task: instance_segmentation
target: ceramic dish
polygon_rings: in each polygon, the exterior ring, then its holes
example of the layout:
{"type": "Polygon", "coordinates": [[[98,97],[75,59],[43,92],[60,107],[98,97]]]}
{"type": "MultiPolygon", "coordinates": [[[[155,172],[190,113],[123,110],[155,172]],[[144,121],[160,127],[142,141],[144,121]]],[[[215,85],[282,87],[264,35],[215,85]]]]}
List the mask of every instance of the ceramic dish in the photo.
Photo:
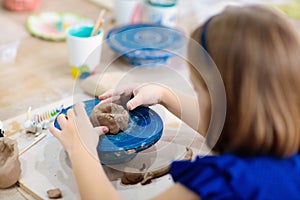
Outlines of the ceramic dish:
{"type": "Polygon", "coordinates": [[[42,39],[54,41],[62,41],[66,39],[66,36],[65,31],[69,26],[80,24],[93,25],[93,21],[89,19],[84,18],[78,15],[72,13],[54,12],[42,12],[44,13],[30,15],[27,20],[27,28],[31,34],[42,39]]]}
{"type": "MultiPolygon", "coordinates": [[[[137,154],[139,152],[149,148],[157,142],[161,137],[163,129],[163,123],[160,117],[156,112],[151,109],[147,107],[139,107],[130,112],[129,110],[130,119],[128,124],[128,128],[124,131],[119,132],[117,135],[106,134],[99,137],[99,142],[97,148],[98,155],[102,164],[109,165],[117,164],[121,164],[129,161],[134,158],[137,154]]],[[[93,99],[84,102],[86,106],[86,111],[89,116],[95,105],[96,105],[101,101],[97,99],[93,99]]],[[[56,128],[60,129],[57,119],[55,119],[54,124],[56,128]]],[[[62,111],[62,113],[66,113],[70,106],[62,111]]]]}
{"type": "Polygon", "coordinates": [[[183,51],[185,47],[185,38],[182,32],[176,29],[160,25],[154,24],[136,24],[134,25],[127,25],[120,27],[114,28],[108,33],[106,37],[108,45],[117,53],[124,57],[128,60],[130,64],[137,66],[144,66],[164,64],[168,61],[169,58],[183,51]]]}

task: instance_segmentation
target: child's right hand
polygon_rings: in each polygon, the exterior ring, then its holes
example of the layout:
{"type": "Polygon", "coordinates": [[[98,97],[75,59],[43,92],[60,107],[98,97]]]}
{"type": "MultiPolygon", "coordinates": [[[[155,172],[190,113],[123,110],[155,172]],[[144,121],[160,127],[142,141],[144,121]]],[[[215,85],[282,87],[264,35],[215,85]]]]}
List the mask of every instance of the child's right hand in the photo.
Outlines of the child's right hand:
{"type": "Polygon", "coordinates": [[[161,103],[161,102],[165,88],[162,86],[158,84],[150,83],[146,83],[148,84],[144,84],[137,87],[131,86],[126,86],[122,88],[118,88],[109,90],[99,96],[99,99],[102,100],[101,103],[107,102],[111,102],[122,105],[127,105],[125,106],[129,109],[127,110],[132,110],[139,106],[149,106],[161,103]]]}

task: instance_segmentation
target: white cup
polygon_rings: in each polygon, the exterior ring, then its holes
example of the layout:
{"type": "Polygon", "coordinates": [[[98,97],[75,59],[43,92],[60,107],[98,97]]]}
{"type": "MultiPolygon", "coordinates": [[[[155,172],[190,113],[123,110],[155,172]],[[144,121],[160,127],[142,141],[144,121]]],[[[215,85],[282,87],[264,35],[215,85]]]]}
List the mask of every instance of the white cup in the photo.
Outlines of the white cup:
{"type": "Polygon", "coordinates": [[[117,25],[133,24],[141,22],[142,18],[142,0],[114,0],[114,13],[117,25]]]}
{"type": "Polygon", "coordinates": [[[94,26],[80,25],[76,25],[67,29],[66,32],[67,37],[66,38],[68,52],[69,64],[71,68],[71,73],[72,77],[81,79],[85,78],[91,74],[95,73],[97,68],[96,67],[100,64],[102,47],[103,35],[103,30],[99,30],[96,36],[90,36],[94,26]]]}
{"type": "Polygon", "coordinates": [[[145,0],[145,18],[146,22],[152,23],[159,24],[170,27],[175,27],[176,25],[177,11],[177,1],[175,0],[145,0]]]}

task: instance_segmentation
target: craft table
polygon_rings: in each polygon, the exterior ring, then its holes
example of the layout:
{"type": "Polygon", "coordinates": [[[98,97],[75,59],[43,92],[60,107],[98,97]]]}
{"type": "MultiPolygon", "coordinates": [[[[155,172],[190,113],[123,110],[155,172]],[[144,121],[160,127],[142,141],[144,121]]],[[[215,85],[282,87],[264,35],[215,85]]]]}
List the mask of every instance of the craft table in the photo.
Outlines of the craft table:
{"type": "MultiPolygon", "coordinates": [[[[25,135],[22,125],[29,107],[34,111],[39,112],[64,104],[66,106],[78,101],[92,97],[84,93],[79,82],[71,77],[68,64],[66,43],[47,41],[31,36],[27,31],[25,26],[27,17],[31,14],[47,11],[53,11],[72,12],[91,19],[96,19],[101,8],[100,0],[43,0],[37,10],[30,12],[10,12],[0,6],[0,24],[2,28],[9,27],[16,31],[21,41],[16,59],[13,63],[0,63],[0,120],[4,122],[4,126],[7,135],[18,140],[20,150],[24,149],[34,141],[34,137],[25,135]]],[[[59,185],[63,190],[66,199],[78,199],[78,193],[71,169],[66,160],[66,155],[58,141],[45,130],[46,137],[24,153],[20,158],[22,165],[22,174],[20,182],[25,187],[14,186],[4,190],[0,190],[0,199],[16,199],[16,200],[45,198],[45,190],[59,185]],[[26,192],[26,188],[31,191],[31,196],[26,192]],[[51,155],[45,152],[50,149],[51,155]],[[40,166],[48,166],[45,170],[40,166]],[[53,164],[63,161],[60,165],[53,164]]],[[[115,59],[116,55],[107,45],[103,45],[101,63],[108,63],[113,60],[106,74],[115,73],[116,77],[107,75],[106,80],[112,77],[111,83],[121,78],[120,74],[131,72],[131,81],[146,81],[152,77],[162,79],[171,84],[180,85],[171,81],[174,76],[170,72],[185,78],[188,84],[188,76],[186,64],[179,59],[172,59],[166,71],[158,69],[147,71],[147,69],[137,69],[129,65],[122,59],[115,59]],[[142,75],[137,77],[136,73],[142,75]]],[[[158,106],[153,108],[163,116],[165,128],[164,136],[154,148],[158,148],[174,141],[171,150],[178,151],[187,145],[192,147],[199,155],[208,151],[203,145],[203,139],[187,126],[162,108],[158,106]],[[187,141],[182,135],[191,134],[193,141],[187,141]],[[174,130],[179,130],[178,134],[176,140],[173,139],[174,130]]],[[[223,1],[222,5],[216,1],[205,1],[198,7],[194,5],[198,0],[182,1],[180,1],[178,28],[184,31],[187,35],[204,20],[224,7],[225,3],[238,4],[243,1],[223,1]]],[[[173,184],[169,175],[163,176],[147,186],[136,185],[132,186],[124,186],[117,181],[113,171],[106,169],[115,186],[119,191],[122,197],[129,199],[148,199],[173,184]]],[[[103,28],[105,33],[115,26],[113,11],[109,10],[106,16],[106,22],[103,28]]],[[[162,151],[163,157],[167,155],[162,151]]],[[[168,157],[169,160],[177,158],[168,157]]],[[[180,157],[180,153],[175,155],[180,157]]],[[[157,159],[154,163],[159,162],[157,159]]],[[[0,0],[1,5],[3,0],[0,0]]]]}
{"type": "MultiPolygon", "coordinates": [[[[66,105],[70,105],[74,102],[72,98],[76,93],[83,94],[79,87],[75,86],[79,83],[70,76],[70,69],[68,65],[66,42],[55,42],[43,40],[32,36],[28,33],[25,26],[27,17],[31,14],[47,11],[53,11],[70,12],[75,13],[87,18],[96,19],[101,8],[98,4],[84,0],[53,0],[49,1],[43,0],[37,10],[30,12],[10,12],[0,6],[0,22],[1,27],[8,27],[16,31],[16,35],[20,40],[20,44],[17,55],[16,60],[10,63],[0,63],[0,91],[2,95],[0,101],[0,120],[4,122],[4,128],[8,136],[19,140],[19,147],[21,151],[33,142],[34,138],[24,134],[23,125],[26,113],[29,107],[39,112],[45,109],[51,109],[58,102],[62,101],[66,105]]],[[[39,172],[34,168],[27,170],[29,160],[28,155],[45,143],[49,142],[53,142],[55,147],[59,148],[55,153],[62,150],[58,142],[51,135],[47,134],[47,137],[43,139],[20,157],[22,165],[22,175],[21,179],[26,187],[22,187],[15,186],[4,190],[0,190],[0,199],[33,199],[38,197],[45,198],[44,194],[32,195],[28,195],[23,189],[28,186],[27,181],[28,176],[35,177],[35,172],[37,177],[35,184],[49,186],[44,180],[45,176],[39,180],[39,172]]],[[[108,71],[124,72],[132,70],[132,66],[129,65],[121,59],[118,59],[108,71]]],[[[117,56],[104,44],[101,62],[108,62],[117,56]]],[[[113,15],[113,11],[108,11],[106,17],[106,22],[103,28],[105,33],[114,26],[113,15]]],[[[78,196],[70,168],[68,168],[70,177],[64,185],[70,185],[74,194],[78,196]]],[[[186,76],[186,69],[174,64],[174,69],[181,71],[184,76],[186,76]]],[[[195,25],[184,28],[182,29],[188,33],[195,25]]],[[[152,185],[145,190],[139,190],[152,194],[151,189],[152,185]]],[[[39,193],[39,189],[35,190],[35,186],[29,185],[29,189],[33,188],[34,192],[39,193]]],[[[124,192],[128,197],[128,192],[125,187],[120,187],[124,192]]],[[[170,183],[170,177],[165,177],[166,181],[170,183]]],[[[38,159],[42,155],[38,155],[34,158],[38,159]]],[[[169,184],[164,184],[166,188],[169,184]]],[[[69,195],[70,191],[65,193],[69,195]]],[[[128,188],[134,188],[129,186],[128,188]]]]}

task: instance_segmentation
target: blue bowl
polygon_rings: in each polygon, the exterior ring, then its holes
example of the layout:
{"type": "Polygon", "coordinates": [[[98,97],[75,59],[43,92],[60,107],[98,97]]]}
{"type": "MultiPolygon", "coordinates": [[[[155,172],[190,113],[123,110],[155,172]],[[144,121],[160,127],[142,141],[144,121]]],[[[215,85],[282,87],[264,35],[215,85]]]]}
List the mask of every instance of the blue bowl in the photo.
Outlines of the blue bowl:
{"type": "MultiPolygon", "coordinates": [[[[121,164],[129,161],[135,157],[137,153],[146,149],[153,145],[161,138],[163,130],[163,123],[161,119],[157,113],[151,109],[147,107],[137,107],[137,108],[129,112],[130,117],[127,129],[118,133],[117,135],[107,134],[99,136],[99,142],[97,148],[98,155],[101,163],[106,165],[121,164]]],[[[97,99],[93,99],[84,102],[86,106],[86,110],[88,115],[90,115],[95,105],[96,105],[101,101],[97,99]]],[[[54,126],[59,129],[61,129],[58,123],[56,118],[54,122],[54,126]]],[[[66,114],[67,110],[73,106],[71,106],[63,110],[60,112],[66,114]]]]}
{"type": "Polygon", "coordinates": [[[178,54],[184,50],[185,46],[186,40],[182,32],[176,29],[156,24],[135,24],[133,25],[127,25],[110,30],[106,37],[107,42],[111,49],[125,58],[131,64],[135,66],[150,66],[164,64],[172,57],[178,54]]]}

